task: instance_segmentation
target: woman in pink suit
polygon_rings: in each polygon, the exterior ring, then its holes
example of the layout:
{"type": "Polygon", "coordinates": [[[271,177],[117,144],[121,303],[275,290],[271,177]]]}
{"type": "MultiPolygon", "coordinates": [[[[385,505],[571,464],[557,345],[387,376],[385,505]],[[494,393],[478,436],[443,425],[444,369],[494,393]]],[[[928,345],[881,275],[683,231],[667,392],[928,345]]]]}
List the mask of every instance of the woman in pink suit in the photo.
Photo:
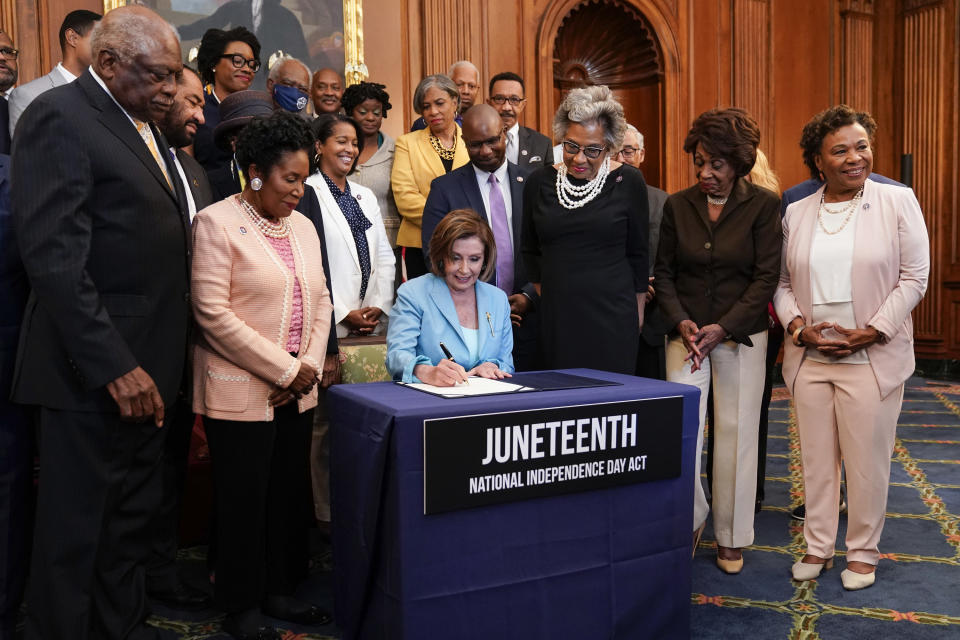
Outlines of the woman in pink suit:
{"type": "Polygon", "coordinates": [[[294,209],[303,195],[314,140],[306,123],[298,116],[277,110],[270,118],[257,118],[245,127],[237,142],[236,156],[246,179],[246,189],[199,212],[194,222],[193,304],[200,335],[194,351],[193,411],[203,416],[212,457],[217,512],[215,603],[228,614],[223,628],[236,638],[280,639],[281,634],[264,623],[262,614],[303,624],[327,623],[328,614],[292,597],[298,582],[306,574],[308,554],[309,456],[313,409],[317,403],[316,387],[326,349],[332,307],[321,263],[321,245],[313,223],[294,209]]]}
{"type": "Polygon", "coordinates": [[[784,348],[783,375],[796,404],[806,498],[806,555],[791,568],[795,580],[810,580],[832,566],[837,532],[841,459],[846,466],[848,495],[847,566],[840,578],[848,591],[872,586],[879,557],[878,544],[884,522],[892,452],[905,381],[914,372],[913,329],[910,313],[925,293],[929,268],[929,245],[924,219],[912,189],[866,180],[872,169],[872,142],[877,125],[870,115],[840,104],[816,115],[804,128],[801,142],[806,166],[824,184],[817,192],[788,206],[783,224],[783,253],[780,283],[775,295],[775,307],[788,336],[784,348]]]}

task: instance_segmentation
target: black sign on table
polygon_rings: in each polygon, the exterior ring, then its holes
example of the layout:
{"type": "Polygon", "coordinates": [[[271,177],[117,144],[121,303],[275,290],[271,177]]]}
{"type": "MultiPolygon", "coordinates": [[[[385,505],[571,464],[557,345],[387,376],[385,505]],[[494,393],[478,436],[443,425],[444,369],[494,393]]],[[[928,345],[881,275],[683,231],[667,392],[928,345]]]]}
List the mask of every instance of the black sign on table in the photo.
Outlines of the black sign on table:
{"type": "Polygon", "coordinates": [[[681,470],[682,397],[671,397],[424,420],[424,513],[429,514],[479,506],[677,477],[681,470]]]}

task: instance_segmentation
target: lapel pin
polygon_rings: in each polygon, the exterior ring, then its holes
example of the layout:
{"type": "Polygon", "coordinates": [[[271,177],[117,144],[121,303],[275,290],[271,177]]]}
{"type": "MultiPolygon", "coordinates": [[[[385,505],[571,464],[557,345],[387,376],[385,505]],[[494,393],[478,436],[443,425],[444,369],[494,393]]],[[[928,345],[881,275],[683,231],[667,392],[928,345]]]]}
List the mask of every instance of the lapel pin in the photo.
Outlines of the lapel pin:
{"type": "Polygon", "coordinates": [[[617,183],[623,182],[622,181],[623,177],[622,173],[621,175],[618,175],[615,181],[617,183]]]}
{"type": "Polygon", "coordinates": [[[524,180],[523,176],[517,176],[517,181],[519,182],[523,182],[524,180]]]}
{"type": "Polygon", "coordinates": [[[356,200],[359,201],[361,200],[361,194],[356,194],[355,197],[356,200]]]}
{"type": "Polygon", "coordinates": [[[246,234],[247,232],[245,228],[245,227],[242,226],[238,228],[241,234],[246,234]]]}
{"type": "Polygon", "coordinates": [[[865,209],[865,210],[870,208],[870,204],[868,203],[864,203],[863,205],[863,209],[865,209]]]}
{"type": "Polygon", "coordinates": [[[193,181],[193,185],[196,187],[200,186],[199,185],[198,181],[194,177],[193,181]]]}
{"type": "Polygon", "coordinates": [[[526,151],[528,150],[524,149],[522,151],[521,149],[521,154],[525,156],[529,153],[526,151]]]}

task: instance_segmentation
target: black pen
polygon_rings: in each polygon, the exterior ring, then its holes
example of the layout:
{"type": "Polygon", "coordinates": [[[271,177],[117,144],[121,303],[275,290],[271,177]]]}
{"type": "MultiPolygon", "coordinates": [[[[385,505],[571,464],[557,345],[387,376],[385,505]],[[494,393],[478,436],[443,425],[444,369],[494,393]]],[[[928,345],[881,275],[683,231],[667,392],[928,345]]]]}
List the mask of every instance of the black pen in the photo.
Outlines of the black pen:
{"type": "MultiPolygon", "coordinates": [[[[440,347],[443,352],[448,360],[455,363],[456,362],[453,356],[445,344],[442,341],[438,343],[440,347]]],[[[469,380],[464,380],[466,381],[455,383],[458,384],[469,384],[469,380]]]]}
{"type": "Polygon", "coordinates": [[[442,340],[439,344],[440,347],[447,359],[452,362],[456,362],[453,356],[442,340]]]}

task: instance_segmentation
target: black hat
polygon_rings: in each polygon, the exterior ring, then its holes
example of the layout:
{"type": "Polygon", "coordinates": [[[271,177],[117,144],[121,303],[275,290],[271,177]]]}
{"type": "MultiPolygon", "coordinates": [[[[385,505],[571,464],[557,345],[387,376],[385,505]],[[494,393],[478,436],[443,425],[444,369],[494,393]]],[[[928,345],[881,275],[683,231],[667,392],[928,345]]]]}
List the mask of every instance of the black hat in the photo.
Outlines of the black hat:
{"type": "Polygon", "coordinates": [[[229,136],[237,133],[253,119],[260,116],[270,117],[274,110],[274,103],[271,95],[263,91],[246,90],[232,93],[221,101],[219,106],[220,120],[214,131],[214,140],[216,145],[223,150],[230,151],[229,136]]]}

